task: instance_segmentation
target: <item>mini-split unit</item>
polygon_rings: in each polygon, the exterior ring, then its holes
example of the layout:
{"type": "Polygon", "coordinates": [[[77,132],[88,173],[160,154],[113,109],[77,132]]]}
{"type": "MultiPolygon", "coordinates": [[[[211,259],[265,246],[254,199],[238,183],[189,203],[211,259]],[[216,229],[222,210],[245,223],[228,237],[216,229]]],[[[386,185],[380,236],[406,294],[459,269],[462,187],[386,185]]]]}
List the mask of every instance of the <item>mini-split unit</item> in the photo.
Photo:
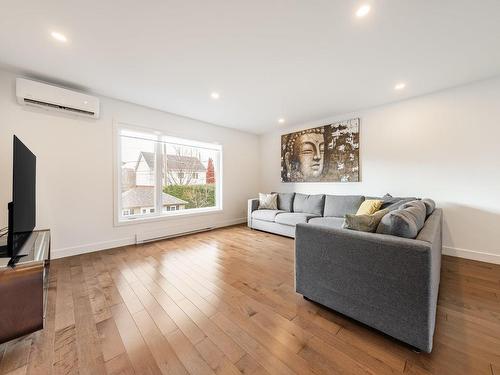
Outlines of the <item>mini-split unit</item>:
{"type": "Polygon", "coordinates": [[[18,104],[39,108],[50,111],[54,111],[97,119],[99,116],[100,103],[97,97],[92,96],[75,91],[39,82],[20,78],[16,78],[16,93],[18,104]]]}

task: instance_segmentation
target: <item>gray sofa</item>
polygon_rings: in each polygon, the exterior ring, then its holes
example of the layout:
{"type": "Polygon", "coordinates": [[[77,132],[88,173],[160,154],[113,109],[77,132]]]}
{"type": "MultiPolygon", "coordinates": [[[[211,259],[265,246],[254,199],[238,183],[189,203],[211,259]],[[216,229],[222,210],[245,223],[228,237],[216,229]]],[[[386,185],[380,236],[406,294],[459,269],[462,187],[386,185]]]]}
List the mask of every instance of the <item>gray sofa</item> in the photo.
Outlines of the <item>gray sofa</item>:
{"type": "Polygon", "coordinates": [[[344,196],[328,195],[310,195],[290,193],[279,193],[278,198],[278,210],[259,210],[259,199],[252,199],[248,201],[248,226],[253,229],[257,229],[290,237],[295,237],[295,226],[300,223],[307,223],[337,228],[341,228],[346,214],[355,214],[361,204],[365,200],[365,196],[349,195],[344,196]]]}
{"type": "MultiPolygon", "coordinates": [[[[258,210],[258,200],[249,200],[249,227],[288,236],[295,237],[295,276],[296,291],[305,297],[357,320],[425,352],[431,352],[432,348],[440,277],[442,234],[442,210],[437,208],[429,215],[415,240],[386,234],[370,233],[342,229],[343,215],[356,212],[364,197],[356,196],[328,196],[323,196],[323,214],[302,212],[291,212],[284,210],[258,210]]],[[[314,207],[306,205],[307,210],[314,211],[314,207]]]]}

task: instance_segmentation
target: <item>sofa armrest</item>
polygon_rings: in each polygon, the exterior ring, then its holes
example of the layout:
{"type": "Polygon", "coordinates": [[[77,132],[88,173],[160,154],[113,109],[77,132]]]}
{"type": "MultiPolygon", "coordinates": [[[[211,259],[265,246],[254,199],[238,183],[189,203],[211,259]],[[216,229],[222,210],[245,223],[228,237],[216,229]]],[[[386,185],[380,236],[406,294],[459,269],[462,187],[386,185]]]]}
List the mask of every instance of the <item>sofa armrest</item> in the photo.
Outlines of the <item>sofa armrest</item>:
{"type": "Polygon", "coordinates": [[[247,224],[251,229],[252,225],[252,212],[258,209],[259,205],[259,199],[255,198],[248,200],[247,220],[247,224]]]}
{"type": "Polygon", "coordinates": [[[430,351],[432,347],[432,337],[434,330],[437,292],[439,285],[439,276],[434,275],[440,260],[440,247],[431,242],[414,239],[408,239],[388,235],[333,228],[308,224],[297,224],[296,229],[296,264],[295,268],[296,290],[305,296],[404,341],[425,351],[430,351]]]}

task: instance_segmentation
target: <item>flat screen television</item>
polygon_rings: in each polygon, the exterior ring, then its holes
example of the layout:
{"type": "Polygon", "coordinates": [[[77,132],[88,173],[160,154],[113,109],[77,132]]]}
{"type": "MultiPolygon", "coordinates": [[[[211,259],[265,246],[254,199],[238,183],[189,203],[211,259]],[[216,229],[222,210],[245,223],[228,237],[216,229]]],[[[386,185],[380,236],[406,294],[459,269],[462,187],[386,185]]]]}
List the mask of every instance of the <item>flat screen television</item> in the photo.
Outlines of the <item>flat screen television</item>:
{"type": "Polygon", "coordinates": [[[36,156],[14,135],[13,142],[13,178],[12,201],[9,205],[7,244],[7,256],[12,257],[26,255],[21,251],[24,244],[31,234],[36,224],[36,156]]]}

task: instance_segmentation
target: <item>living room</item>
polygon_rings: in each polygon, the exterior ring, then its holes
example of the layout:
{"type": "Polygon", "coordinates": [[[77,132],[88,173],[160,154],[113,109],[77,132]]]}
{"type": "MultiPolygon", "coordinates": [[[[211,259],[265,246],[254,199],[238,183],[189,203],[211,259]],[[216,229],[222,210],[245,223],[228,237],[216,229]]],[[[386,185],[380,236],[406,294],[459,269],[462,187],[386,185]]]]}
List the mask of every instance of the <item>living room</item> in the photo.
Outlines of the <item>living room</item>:
{"type": "Polygon", "coordinates": [[[40,2],[30,1],[2,3],[0,30],[0,208],[0,374],[95,373],[296,374],[500,374],[500,202],[500,154],[498,150],[500,104],[500,5],[497,1],[429,2],[406,1],[286,2],[124,2],[40,2]]]}

